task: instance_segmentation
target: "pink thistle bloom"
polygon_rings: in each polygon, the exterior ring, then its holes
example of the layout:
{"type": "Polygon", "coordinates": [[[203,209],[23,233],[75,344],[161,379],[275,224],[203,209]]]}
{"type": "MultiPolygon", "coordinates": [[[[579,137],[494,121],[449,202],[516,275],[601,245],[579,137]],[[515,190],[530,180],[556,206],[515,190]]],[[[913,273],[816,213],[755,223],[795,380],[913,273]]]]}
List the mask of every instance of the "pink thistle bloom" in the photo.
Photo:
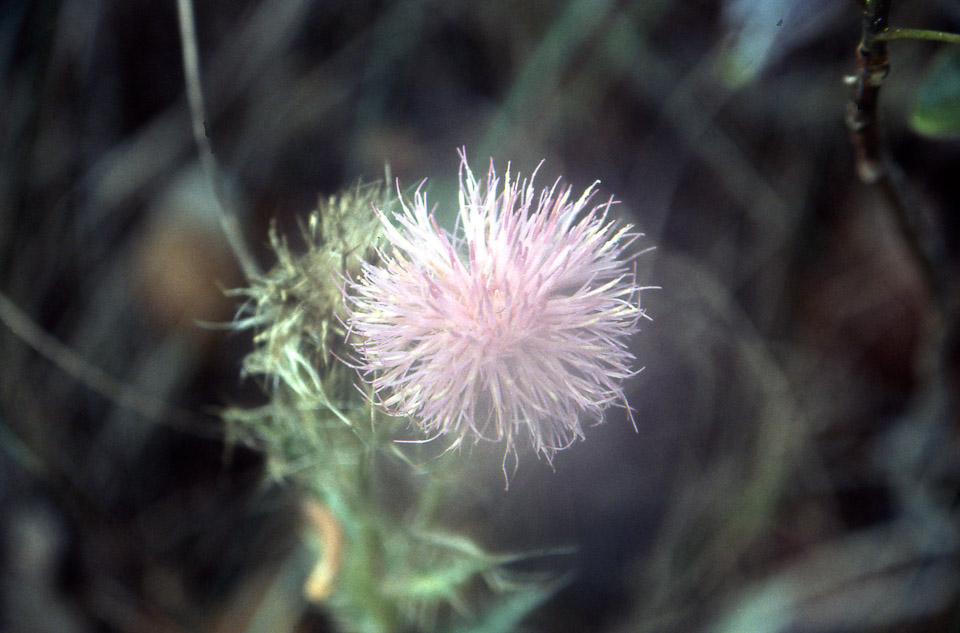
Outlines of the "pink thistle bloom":
{"type": "Polygon", "coordinates": [[[485,183],[477,182],[461,150],[458,229],[452,234],[438,227],[419,189],[394,218],[396,226],[378,209],[388,247],[380,251],[381,263],[364,265],[360,280],[348,283],[348,324],[358,356],[354,363],[374,389],[374,401],[390,414],[409,417],[429,436],[454,435],[456,446],[465,438],[505,441],[508,454],[522,437],[548,459],[583,435],[582,421],[602,422],[605,407],[620,403],[634,421],[620,383],[634,374],[628,343],[644,314],[639,305],[640,290],[624,250],[641,235],[607,218],[612,201],[590,207],[596,183],[574,201],[559,181],[537,194],[531,181],[511,181],[509,171],[500,182],[492,163],[485,183]]]}

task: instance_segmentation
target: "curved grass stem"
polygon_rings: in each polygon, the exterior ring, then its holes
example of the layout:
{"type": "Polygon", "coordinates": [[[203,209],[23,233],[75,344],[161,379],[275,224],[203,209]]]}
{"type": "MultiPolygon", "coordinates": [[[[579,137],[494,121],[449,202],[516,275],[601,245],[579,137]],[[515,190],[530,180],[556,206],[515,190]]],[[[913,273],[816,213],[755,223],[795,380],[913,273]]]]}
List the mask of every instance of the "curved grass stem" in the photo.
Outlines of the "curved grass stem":
{"type": "Polygon", "coordinates": [[[230,212],[219,176],[216,161],[208,134],[204,103],[199,70],[199,59],[194,21],[192,0],[177,0],[180,34],[186,89],[192,125],[192,130],[202,167],[214,191],[217,205],[217,214],[219,222],[231,249],[249,280],[261,272],[243,239],[239,223],[234,214],[230,212]]]}
{"type": "Polygon", "coordinates": [[[893,28],[876,36],[877,40],[886,42],[898,40],[915,40],[934,41],[943,43],[956,44],[960,45],[960,34],[948,32],[922,29],[900,28],[893,28]]]}

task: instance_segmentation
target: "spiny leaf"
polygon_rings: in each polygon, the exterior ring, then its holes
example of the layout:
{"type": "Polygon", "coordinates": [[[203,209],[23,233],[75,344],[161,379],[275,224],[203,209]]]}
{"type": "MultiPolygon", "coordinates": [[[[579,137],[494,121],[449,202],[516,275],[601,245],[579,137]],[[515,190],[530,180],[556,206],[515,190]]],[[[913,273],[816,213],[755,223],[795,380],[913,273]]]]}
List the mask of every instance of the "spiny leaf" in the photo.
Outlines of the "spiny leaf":
{"type": "Polygon", "coordinates": [[[508,596],[504,597],[494,605],[484,611],[480,617],[467,623],[459,622],[454,630],[460,633],[515,633],[523,621],[527,617],[551,597],[561,587],[559,583],[547,586],[532,586],[508,596]]]}

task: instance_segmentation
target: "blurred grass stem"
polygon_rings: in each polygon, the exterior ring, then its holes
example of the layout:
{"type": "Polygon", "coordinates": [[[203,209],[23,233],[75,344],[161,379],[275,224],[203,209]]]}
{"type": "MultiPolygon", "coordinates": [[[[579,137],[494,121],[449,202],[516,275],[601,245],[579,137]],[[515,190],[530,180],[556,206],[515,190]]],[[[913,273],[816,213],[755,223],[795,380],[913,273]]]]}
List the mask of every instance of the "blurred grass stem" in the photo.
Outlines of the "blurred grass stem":
{"type": "Polygon", "coordinates": [[[220,431],[213,430],[206,434],[196,414],[187,410],[175,407],[114,378],[87,360],[39,326],[8,297],[0,291],[0,319],[16,336],[49,361],[92,391],[96,392],[119,406],[136,412],[149,420],[162,423],[187,433],[208,437],[221,437],[220,431]]]}
{"type": "Polygon", "coordinates": [[[190,112],[193,134],[202,166],[215,193],[218,219],[231,249],[241,266],[247,278],[259,275],[260,271],[242,236],[239,223],[236,218],[229,210],[208,133],[200,77],[197,45],[192,0],[178,0],[178,17],[187,96],[190,112]]]}

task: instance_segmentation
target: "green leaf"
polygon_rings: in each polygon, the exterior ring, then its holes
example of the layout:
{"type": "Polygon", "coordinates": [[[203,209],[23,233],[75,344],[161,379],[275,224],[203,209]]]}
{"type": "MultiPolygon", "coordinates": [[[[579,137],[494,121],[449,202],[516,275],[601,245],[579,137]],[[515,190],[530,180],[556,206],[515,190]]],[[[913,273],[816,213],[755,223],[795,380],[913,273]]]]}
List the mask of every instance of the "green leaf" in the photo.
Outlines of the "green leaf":
{"type": "Polygon", "coordinates": [[[960,137],[960,47],[947,47],[935,58],[925,76],[918,91],[911,116],[910,123],[915,131],[925,136],[936,139],[947,139],[960,137]]]}
{"type": "Polygon", "coordinates": [[[459,633],[515,633],[523,621],[547,600],[555,594],[560,585],[556,584],[551,586],[537,587],[531,586],[502,597],[496,604],[490,606],[478,617],[474,620],[469,622],[459,622],[449,631],[459,633]]]}
{"type": "Polygon", "coordinates": [[[794,606],[796,602],[795,590],[788,584],[780,582],[772,582],[766,586],[746,592],[746,596],[739,601],[713,628],[714,633],[775,633],[785,630],[789,630],[796,617],[794,606]]]}

